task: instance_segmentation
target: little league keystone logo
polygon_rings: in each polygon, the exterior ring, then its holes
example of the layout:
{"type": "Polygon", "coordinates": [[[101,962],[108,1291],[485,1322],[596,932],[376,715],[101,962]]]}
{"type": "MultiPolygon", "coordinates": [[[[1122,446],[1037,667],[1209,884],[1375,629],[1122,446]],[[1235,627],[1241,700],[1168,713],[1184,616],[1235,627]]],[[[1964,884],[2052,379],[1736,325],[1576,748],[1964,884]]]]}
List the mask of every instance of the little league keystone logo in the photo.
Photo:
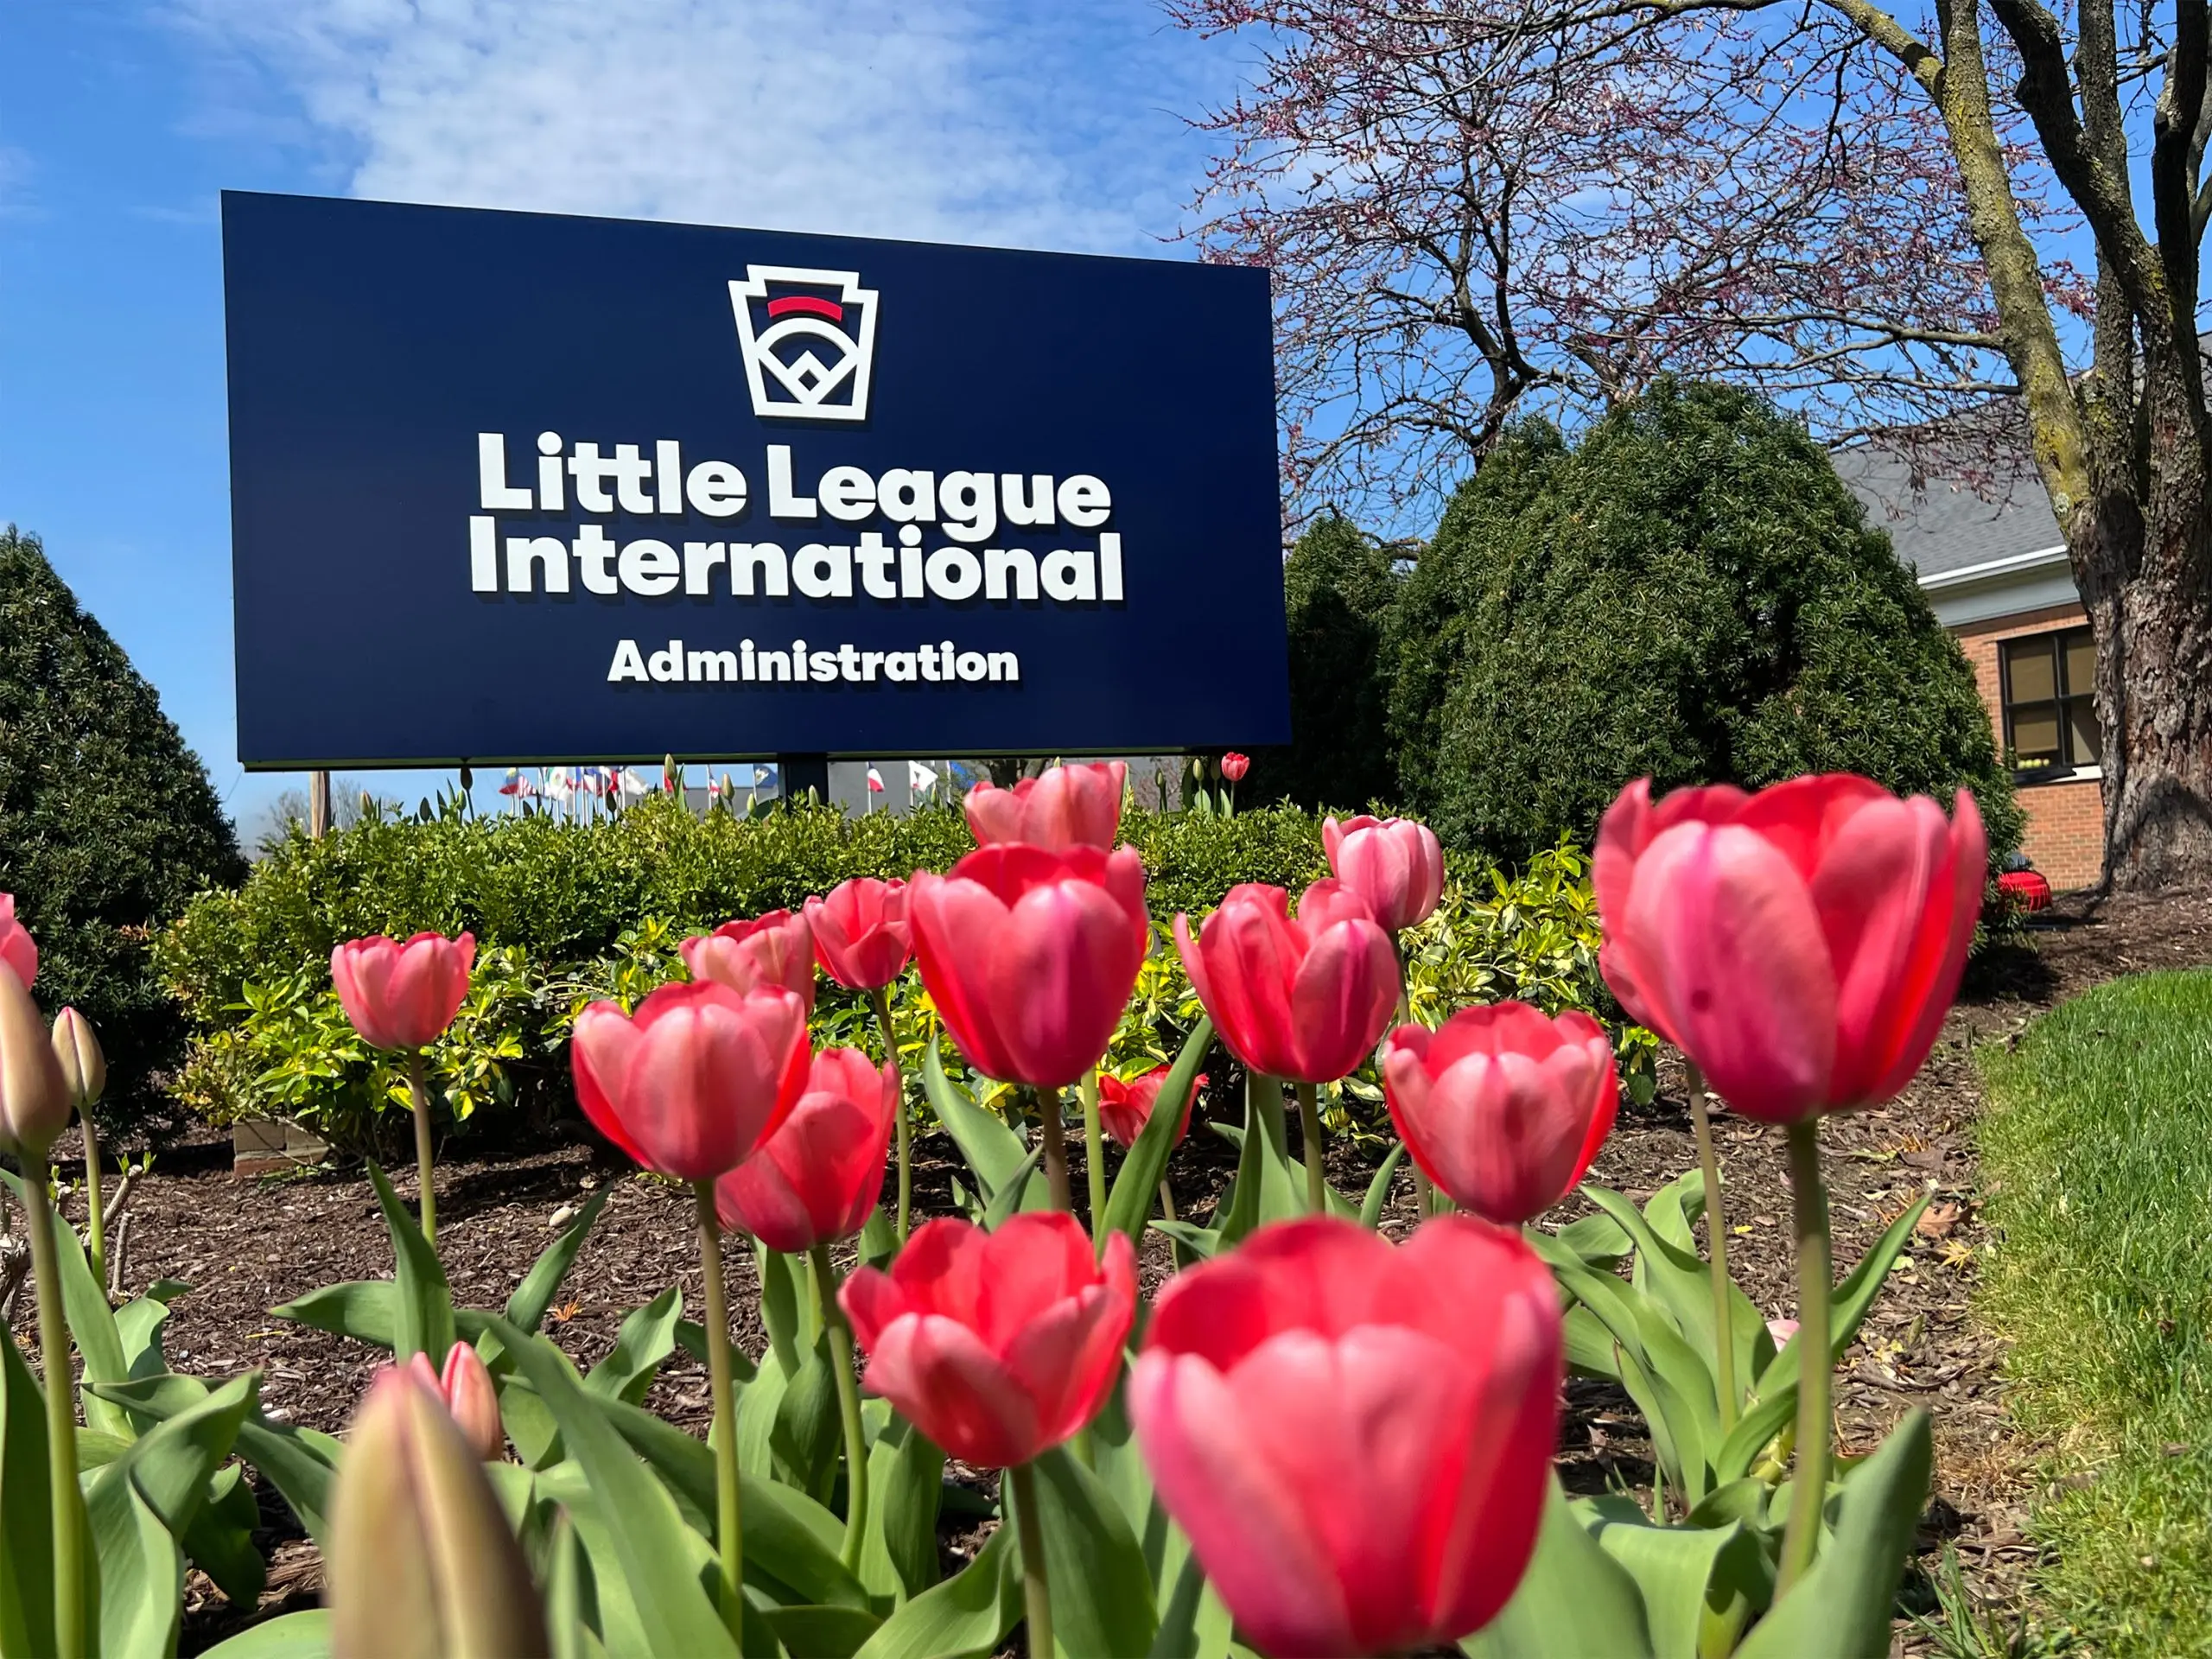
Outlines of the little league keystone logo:
{"type": "Polygon", "coordinates": [[[749,264],[746,280],[728,283],[753,410],[757,416],[849,422],[866,419],[877,304],[877,292],[860,287],[859,273],[749,264]]]}

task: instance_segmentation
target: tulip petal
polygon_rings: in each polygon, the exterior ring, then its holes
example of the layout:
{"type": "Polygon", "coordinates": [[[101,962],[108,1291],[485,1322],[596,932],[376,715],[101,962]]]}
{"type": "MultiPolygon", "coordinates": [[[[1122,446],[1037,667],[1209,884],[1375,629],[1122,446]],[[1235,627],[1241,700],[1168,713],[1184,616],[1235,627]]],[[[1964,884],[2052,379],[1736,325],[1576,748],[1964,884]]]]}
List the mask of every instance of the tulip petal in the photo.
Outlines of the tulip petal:
{"type": "Polygon", "coordinates": [[[1283,1074],[1299,1081],[1316,1084],[1338,1080],[1357,1069],[1376,1047],[1395,1010],[1400,991],[1397,962],[1388,936],[1372,921],[1356,919],[1336,922],[1316,938],[1297,968],[1291,987],[1288,1032],[1294,1068],[1283,1074]]]}
{"type": "Polygon", "coordinates": [[[988,1351],[973,1331],[956,1320],[934,1314],[907,1314],[881,1330],[872,1346],[863,1383],[888,1401],[949,1454],[980,1467],[1007,1467],[1027,1461],[1052,1445],[1035,1404],[1000,1358],[988,1351]]]}

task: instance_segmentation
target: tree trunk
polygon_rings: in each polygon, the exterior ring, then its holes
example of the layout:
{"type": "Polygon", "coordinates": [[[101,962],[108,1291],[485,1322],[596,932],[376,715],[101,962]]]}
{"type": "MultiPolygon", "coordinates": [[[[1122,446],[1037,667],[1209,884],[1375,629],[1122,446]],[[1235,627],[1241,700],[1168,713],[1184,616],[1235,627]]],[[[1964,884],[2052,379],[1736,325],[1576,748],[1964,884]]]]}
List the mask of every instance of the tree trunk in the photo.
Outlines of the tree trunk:
{"type": "Polygon", "coordinates": [[[2100,467],[2098,497],[2068,518],[2067,531],[2076,580],[2094,630],[2098,658],[2096,707],[2103,740],[2104,885],[2138,891],[2212,878],[2212,506],[2200,426],[2179,375],[2153,357],[2145,365],[2139,461],[2100,467]]]}

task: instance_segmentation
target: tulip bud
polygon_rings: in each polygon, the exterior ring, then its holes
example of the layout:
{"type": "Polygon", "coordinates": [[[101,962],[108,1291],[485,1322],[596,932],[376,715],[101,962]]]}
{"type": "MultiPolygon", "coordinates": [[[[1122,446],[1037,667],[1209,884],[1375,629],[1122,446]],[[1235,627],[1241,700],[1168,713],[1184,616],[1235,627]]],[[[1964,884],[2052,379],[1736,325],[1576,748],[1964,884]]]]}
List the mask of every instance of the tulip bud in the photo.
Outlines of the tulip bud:
{"type": "Polygon", "coordinates": [[[460,769],[459,775],[460,788],[464,792],[473,790],[474,785],[473,769],[465,763],[460,769]]]}
{"type": "Polygon", "coordinates": [[[103,1096],[106,1075],[104,1054],[89,1022],[73,1007],[65,1007],[55,1019],[51,1039],[73,1103],[80,1112],[88,1109],[103,1096]]]}
{"type": "Polygon", "coordinates": [[[496,1391],[492,1378],[475,1347],[467,1342],[456,1342],[448,1351],[438,1386],[454,1420],[481,1461],[499,1461],[505,1457],[505,1441],[496,1391]]]}
{"type": "Polygon", "coordinates": [[[355,1421],[334,1496],[327,1554],[331,1650],[335,1659],[384,1659],[384,1656],[435,1656],[446,1659],[536,1658],[550,1653],[539,1601],[515,1538],[478,1461],[435,1393],[410,1370],[387,1367],[372,1384],[355,1421]]]}
{"type": "Polygon", "coordinates": [[[55,1136],[66,1127],[73,1108],[70,1090],[51,1039],[28,990],[12,967],[0,962],[0,1142],[26,1159],[41,1160],[55,1136]]]}

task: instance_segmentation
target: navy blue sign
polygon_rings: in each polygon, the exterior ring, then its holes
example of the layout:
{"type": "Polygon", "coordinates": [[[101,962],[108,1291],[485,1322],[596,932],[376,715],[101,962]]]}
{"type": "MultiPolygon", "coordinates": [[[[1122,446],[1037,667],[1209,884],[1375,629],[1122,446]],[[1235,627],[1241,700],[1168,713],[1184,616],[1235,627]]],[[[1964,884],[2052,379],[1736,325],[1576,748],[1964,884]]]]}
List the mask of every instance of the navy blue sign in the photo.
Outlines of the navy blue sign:
{"type": "Polygon", "coordinates": [[[1288,728],[1268,278],[1260,270],[236,193],[223,197],[241,761],[251,768],[754,756],[1141,752],[1284,742],[1288,728]]]}

